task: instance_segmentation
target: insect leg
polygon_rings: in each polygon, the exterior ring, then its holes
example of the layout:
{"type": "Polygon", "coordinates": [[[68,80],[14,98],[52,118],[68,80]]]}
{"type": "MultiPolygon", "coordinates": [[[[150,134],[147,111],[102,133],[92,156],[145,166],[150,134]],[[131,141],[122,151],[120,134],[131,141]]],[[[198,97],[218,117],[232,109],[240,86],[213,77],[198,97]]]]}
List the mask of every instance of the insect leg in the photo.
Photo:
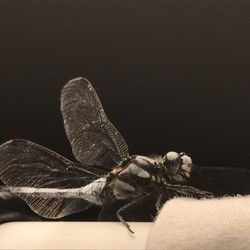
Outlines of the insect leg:
{"type": "Polygon", "coordinates": [[[160,194],[156,201],[155,206],[155,207],[157,211],[158,212],[159,212],[162,204],[163,196],[164,195],[160,194]]]}
{"type": "Polygon", "coordinates": [[[124,224],[131,233],[134,233],[130,227],[130,225],[122,218],[121,213],[123,212],[134,205],[137,204],[144,199],[151,195],[151,193],[149,193],[145,195],[138,198],[139,199],[133,200],[120,208],[116,213],[117,218],[124,224]]]}

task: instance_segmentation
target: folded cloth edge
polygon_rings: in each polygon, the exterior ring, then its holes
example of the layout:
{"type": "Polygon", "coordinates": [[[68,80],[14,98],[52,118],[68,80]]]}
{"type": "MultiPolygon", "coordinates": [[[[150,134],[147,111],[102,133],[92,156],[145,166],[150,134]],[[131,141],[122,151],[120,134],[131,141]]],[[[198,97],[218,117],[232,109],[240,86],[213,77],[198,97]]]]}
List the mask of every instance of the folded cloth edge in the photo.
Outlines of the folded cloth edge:
{"type": "Polygon", "coordinates": [[[249,250],[250,242],[250,195],[247,196],[226,197],[213,199],[200,199],[200,200],[189,198],[175,198],[166,202],[160,212],[148,237],[146,245],[146,250],[176,250],[201,250],[236,250],[249,250]]]}

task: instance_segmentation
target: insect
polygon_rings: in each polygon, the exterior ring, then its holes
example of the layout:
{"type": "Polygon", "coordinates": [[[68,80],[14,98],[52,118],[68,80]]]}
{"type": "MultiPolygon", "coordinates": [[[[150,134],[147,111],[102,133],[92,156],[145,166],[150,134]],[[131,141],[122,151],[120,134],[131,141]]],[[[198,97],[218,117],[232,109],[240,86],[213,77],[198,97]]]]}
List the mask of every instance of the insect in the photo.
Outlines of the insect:
{"type": "MultiPolygon", "coordinates": [[[[2,189],[2,194],[14,195],[25,201],[32,210],[39,215],[46,218],[60,218],[83,211],[93,205],[105,207],[118,201],[122,201],[122,206],[117,209],[116,214],[117,218],[132,232],[130,226],[124,219],[122,214],[132,207],[137,205],[147,199],[153,202],[158,211],[165,201],[175,196],[189,196],[197,198],[208,198],[213,197],[212,193],[188,184],[192,176],[198,173],[202,173],[202,168],[193,164],[191,158],[185,153],[168,152],[165,156],[155,155],[150,156],[130,155],[127,144],[121,135],[107,118],[102,105],[93,87],[86,78],[76,78],[67,83],[62,90],[61,97],[61,107],[66,133],[72,148],[73,153],[78,163],[73,162],[46,148],[26,140],[12,140],[0,145],[0,179],[5,185],[2,189]]],[[[216,174],[224,171],[218,168],[214,170],[216,174]]]]}

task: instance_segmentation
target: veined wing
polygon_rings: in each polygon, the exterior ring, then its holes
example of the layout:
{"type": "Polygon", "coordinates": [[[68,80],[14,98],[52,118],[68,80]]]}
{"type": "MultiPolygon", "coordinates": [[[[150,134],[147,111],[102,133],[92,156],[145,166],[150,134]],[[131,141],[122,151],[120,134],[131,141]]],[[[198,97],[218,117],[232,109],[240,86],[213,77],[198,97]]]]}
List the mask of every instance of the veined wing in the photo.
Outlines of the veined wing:
{"type": "Polygon", "coordinates": [[[123,161],[126,160],[129,154],[127,144],[121,135],[107,118],[101,103],[92,85],[85,78],[78,78],[72,80],[65,85],[62,91],[61,100],[61,109],[64,120],[65,130],[72,147],[73,153],[77,160],[81,163],[96,166],[102,166],[106,168],[111,168],[123,161]]]}
{"type": "Polygon", "coordinates": [[[105,176],[106,172],[99,169],[74,163],[56,153],[34,143],[23,140],[12,140],[0,146],[0,179],[12,193],[24,200],[30,207],[33,211],[42,216],[48,218],[58,218],[82,211],[86,209],[93,204],[100,204],[99,195],[105,184],[106,180],[105,176]]]}

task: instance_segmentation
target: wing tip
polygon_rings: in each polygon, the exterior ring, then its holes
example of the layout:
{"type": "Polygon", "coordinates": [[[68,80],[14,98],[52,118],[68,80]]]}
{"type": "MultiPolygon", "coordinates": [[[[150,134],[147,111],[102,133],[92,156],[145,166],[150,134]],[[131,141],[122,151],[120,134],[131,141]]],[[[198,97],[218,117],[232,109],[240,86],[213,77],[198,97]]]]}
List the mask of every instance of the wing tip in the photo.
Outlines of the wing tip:
{"type": "Polygon", "coordinates": [[[91,86],[91,85],[87,78],[80,76],[81,77],[77,77],[72,79],[65,84],[62,90],[63,91],[68,88],[76,85],[80,83],[81,84],[85,84],[87,86],[91,86]]]}

